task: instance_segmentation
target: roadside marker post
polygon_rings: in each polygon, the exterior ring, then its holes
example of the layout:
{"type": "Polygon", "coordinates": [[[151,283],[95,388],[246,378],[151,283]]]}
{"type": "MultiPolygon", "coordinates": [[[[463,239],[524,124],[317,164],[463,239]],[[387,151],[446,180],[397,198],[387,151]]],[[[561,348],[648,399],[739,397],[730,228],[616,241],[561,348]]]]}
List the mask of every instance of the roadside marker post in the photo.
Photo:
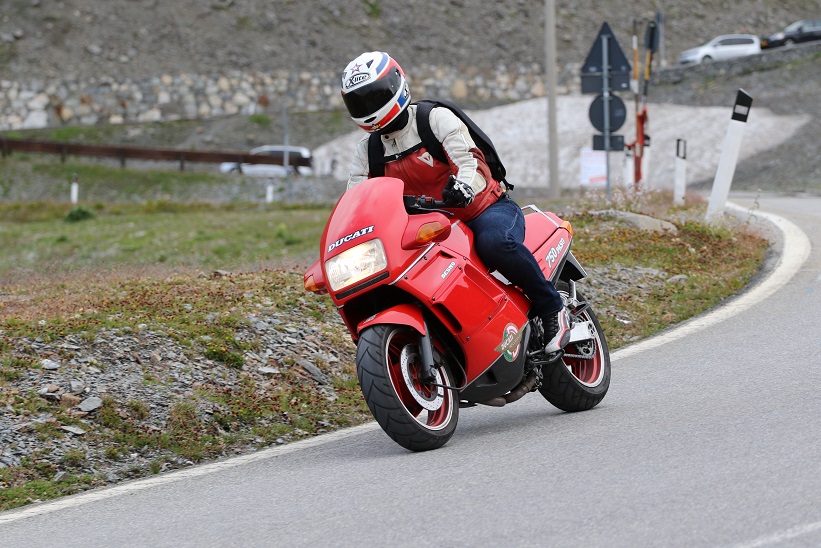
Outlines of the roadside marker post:
{"type": "Polygon", "coordinates": [[[78,178],[77,174],[73,174],[70,189],[70,199],[71,203],[75,205],[78,203],[79,189],[79,185],[78,178]]]}
{"type": "Polygon", "coordinates": [[[685,202],[686,184],[686,140],[682,139],[677,139],[676,150],[675,172],[674,183],[674,206],[683,206],[685,202]]]}
{"type": "Polygon", "coordinates": [[[723,212],[728,196],[739,154],[741,143],[752,103],[752,97],[743,90],[739,88],[718,165],[705,217],[707,221],[712,221],[723,212]]]}

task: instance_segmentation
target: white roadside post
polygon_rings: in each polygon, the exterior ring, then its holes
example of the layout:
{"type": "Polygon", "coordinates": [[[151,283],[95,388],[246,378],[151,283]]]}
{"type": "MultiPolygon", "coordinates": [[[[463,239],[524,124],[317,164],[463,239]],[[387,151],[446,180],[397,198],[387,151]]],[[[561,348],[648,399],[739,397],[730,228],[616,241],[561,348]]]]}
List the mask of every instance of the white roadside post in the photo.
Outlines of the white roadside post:
{"type": "Polygon", "coordinates": [[[273,202],[274,200],[274,185],[272,180],[269,180],[269,181],[266,186],[266,194],[265,203],[269,204],[273,202]]]}
{"type": "Polygon", "coordinates": [[[711,221],[722,213],[726,203],[740,150],[743,134],[752,104],[752,97],[743,90],[739,88],[728,129],[714,180],[706,214],[706,220],[711,221]]]}
{"type": "Polygon", "coordinates": [[[675,168],[674,189],[674,206],[682,206],[685,204],[686,182],[686,140],[682,139],[677,139],[675,168]]]}
{"type": "Polygon", "coordinates": [[[76,205],[78,202],[79,188],[78,177],[75,173],[72,178],[70,189],[70,200],[72,204],[76,205]]]}

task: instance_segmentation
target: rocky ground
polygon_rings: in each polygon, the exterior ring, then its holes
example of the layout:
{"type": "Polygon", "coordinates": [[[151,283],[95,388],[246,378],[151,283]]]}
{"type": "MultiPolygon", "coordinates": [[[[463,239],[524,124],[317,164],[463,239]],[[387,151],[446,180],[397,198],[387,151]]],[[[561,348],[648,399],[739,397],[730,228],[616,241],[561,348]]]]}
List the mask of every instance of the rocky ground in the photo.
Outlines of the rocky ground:
{"type": "MultiPolygon", "coordinates": [[[[58,481],[68,473],[93,475],[96,484],[114,483],[143,475],[154,467],[154,473],[194,463],[190,458],[157,446],[133,447],[126,453],[113,455],[105,449],[118,446],[100,414],[105,399],[112,401],[117,413],[144,433],[159,432],[167,425],[171,408],[183,401],[191,402],[200,418],[212,427],[217,424],[214,417],[227,412],[225,405],[203,397],[196,392],[205,385],[211,390],[232,392],[251,381],[262,392],[282,383],[283,376],[291,372],[300,377],[320,396],[331,402],[337,398],[330,378],[350,378],[350,368],[342,365],[354,363],[354,345],[332,346],[322,339],[318,324],[302,311],[286,312],[272,311],[249,315],[239,335],[241,339],[259,341],[262,351],[244,353],[245,365],[240,369],[206,357],[180,345],[159,327],[140,324],[124,329],[101,329],[91,341],[78,335],[70,335],[51,342],[36,339],[20,338],[9,341],[6,355],[38,355],[38,367],[29,369],[25,378],[16,380],[0,400],[0,468],[20,466],[25,458],[55,467],[52,481],[58,481]],[[34,393],[53,408],[21,413],[12,409],[14,400],[34,393]],[[82,455],[81,462],[73,463],[66,458],[73,453],[82,455]],[[72,418],[73,424],[65,424],[66,416],[72,418]],[[314,363],[322,363],[322,371],[314,363]]],[[[273,443],[282,444],[305,435],[297,429],[272,440],[253,436],[222,455],[247,452],[273,443]]],[[[341,330],[341,320],[335,316],[328,318],[329,324],[341,330]]],[[[281,417],[274,417],[271,422],[282,422],[281,417]]],[[[257,424],[258,429],[265,430],[266,424],[257,424]]]]}
{"type": "MultiPolygon", "coordinates": [[[[135,447],[114,457],[106,449],[118,446],[100,415],[104,400],[110,400],[121,417],[145,432],[159,432],[168,425],[171,407],[185,401],[194,405],[198,416],[210,427],[223,428],[213,417],[226,413],[225,405],[200,395],[200,389],[233,391],[250,382],[262,392],[281,384],[285,375],[298,375],[313,392],[332,402],[337,399],[331,379],[351,378],[350,364],[354,363],[356,349],[352,344],[330,345],[320,329],[334,329],[341,337],[344,329],[337,314],[330,314],[321,325],[304,310],[296,309],[286,312],[267,311],[248,315],[237,338],[258,341],[261,351],[244,353],[245,364],[239,369],[177,344],[161,327],[143,324],[124,329],[102,329],[90,340],[82,335],[70,335],[51,341],[34,338],[7,339],[5,355],[36,356],[38,367],[29,368],[24,378],[16,379],[0,400],[0,467],[19,467],[25,458],[53,468],[52,481],[58,481],[67,474],[94,476],[96,485],[116,483],[127,479],[193,464],[190,458],[157,446],[135,447]],[[28,406],[35,409],[21,413],[14,399],[34,396],[42,401],[28,406]],[[79,463],[68,462],[71,455],[83,455],[79,463]],[[141,402],[138,414],[132,402],[141,402]]],[[[656,269],[616,266],[589,269],[590,281],[584,284],[585,295],[594,303],[602,290],[613,296],[630,292],[637,298],[662,285],[682,283],[681,276],[674,278],[656,269]]],[[[254,437],[223,452],[221,457],[252,451],[270,444],[284,444],[307,434],[297,429],[274,439],[254,437]]],[[[602,309],[599,315],[613,315],[629,322],[629,316],[617,309],[602,309]]],[[[339,426],[329,422],[315,433],[339,426]]],[[[258,424],[255,428],[263,430],[267,424],[258,424]]],[[[283,422],[280,416],[270,421],[283,422]]]]}

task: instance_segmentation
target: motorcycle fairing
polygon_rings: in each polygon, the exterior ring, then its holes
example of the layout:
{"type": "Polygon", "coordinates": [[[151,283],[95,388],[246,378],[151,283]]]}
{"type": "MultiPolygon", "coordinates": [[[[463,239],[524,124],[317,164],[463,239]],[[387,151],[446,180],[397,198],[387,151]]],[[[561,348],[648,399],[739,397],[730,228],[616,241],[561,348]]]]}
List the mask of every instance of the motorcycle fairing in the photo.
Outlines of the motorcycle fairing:
{"type": "Polygon", "coordinates": [[[487,369],[470,381],[466,387],[460,391],[459,398],[471,402],[480,402],[488,400],[496,396],[509,392],[521,382],[526,360],[526,350],[531,332],[531,325],[526,322],[521,331],[523,332],[518,347],[518,352],[511,362],[503,352],[487,369]]]}

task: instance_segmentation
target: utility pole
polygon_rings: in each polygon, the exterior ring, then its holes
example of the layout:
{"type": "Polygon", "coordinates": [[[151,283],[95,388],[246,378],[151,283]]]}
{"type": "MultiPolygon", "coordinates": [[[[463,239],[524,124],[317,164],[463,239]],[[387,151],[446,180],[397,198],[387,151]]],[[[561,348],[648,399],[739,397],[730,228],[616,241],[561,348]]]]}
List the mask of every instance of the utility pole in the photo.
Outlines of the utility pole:
{"type": "Polygon", "coordinates": [[[559,179],[559,165],[556,96],[556,19],[555,0],[545,0],[545,44],[546,66],[546,84],[548,128],[548,166],[549,176],[548,197],[556,198],[561,195],[561,183],[559,179]]]}

